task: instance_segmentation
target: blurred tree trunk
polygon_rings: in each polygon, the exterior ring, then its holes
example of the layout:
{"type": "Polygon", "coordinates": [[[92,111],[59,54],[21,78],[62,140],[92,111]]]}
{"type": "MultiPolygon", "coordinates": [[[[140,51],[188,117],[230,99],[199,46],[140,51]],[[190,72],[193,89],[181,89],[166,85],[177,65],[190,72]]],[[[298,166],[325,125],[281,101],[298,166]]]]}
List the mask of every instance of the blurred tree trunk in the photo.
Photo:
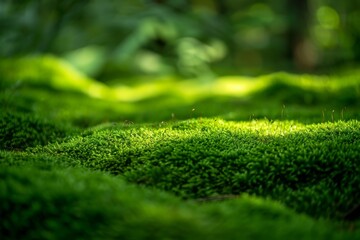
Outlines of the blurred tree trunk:
{"type": "Polygon", "coordinates": [[[191,5],[191,0],[185,0],[177,2],[175,0],[175,2],[167,0],[148,0],[147,2],[154,4],[165,6],[168,8],[169,8],[176,12],[187,12],[189,9],[191,5]]]}
{"type": "Polygon", "coordinates": [[[233,36],[234,30],[229,17],[232,13],[231,10],[232,10],[227,0],[214,0],[217,15],[219,16],[219,20],[224,21],[223,24],[223,29],[220,30],[222,30],[221,35],[222,40],[225,40],[226,44],[230,50],[227,57],[229,61],[228,60],[228,64],[232,67],[237,67],[237,55],[239,51],[238,45],[236,43],[234,39],[234,34],[233,36]]]}
{"type": "Polygon", "coordinates": [[[317,57],[316,50],[314,46],[309,37],[309,27],[311,23],[311,13],[309,4],[309,0],[287,0],[287,8],[289,12],[289,27],[286,35],[287,39],[287,47],[286,56],[293,64],[298,70],[312,70],[315,66],[317,61],[317,57]]]}
{"type": "Polygon", "coordinates": [[[215,0],[215,4],[216,8],[218,14],[224,17],[226,17],[228,15],[229,11],[227,4],[225,0],[215,0]]]}

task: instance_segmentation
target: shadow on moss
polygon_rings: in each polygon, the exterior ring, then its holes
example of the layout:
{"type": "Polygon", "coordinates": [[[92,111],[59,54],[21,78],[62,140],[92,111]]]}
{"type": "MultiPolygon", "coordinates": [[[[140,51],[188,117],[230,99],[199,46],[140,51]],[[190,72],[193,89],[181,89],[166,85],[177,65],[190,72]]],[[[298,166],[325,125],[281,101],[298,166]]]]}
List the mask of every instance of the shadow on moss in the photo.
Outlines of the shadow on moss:
{"type": "Polygon", "coordinates": [[[278,203],[247,196],[246,194],[236,199],[219,203],[197,204],[193,202],[185,202],[169,194],[155,190],[151,190],[127,184],[121,179],[104,174],[71,169],[65,170],[42,171],[32,168],[0,168],[0,195],[1,201],[0,210],[2,218],[0,225],[0,233],[3,239],[128,239],[136,240],[153,239],[179,239],[188,240],[207,239],[211,240],[224,239],[269,239],[269,237],[276,239],[354,239],[359,235],[359,231],[349,232],[342,230],[339,225],[333,224],[327,221],[312,219],[306,216],[297,214],[278,203]]]}
{"type": "Polygon", "coordinates": [[[0,113],[0,148],[7,150],[23,150],[28,147],[32,147],[40,145],[44,145],[53,142],[61,140],[75,133],[76,132],[75,128],[66,127],[66,124],[57,124],[52,121],[48,121],[42,118],[33,116],[34,115],[29,114],[14,112],[5,111],[0,113]]]}

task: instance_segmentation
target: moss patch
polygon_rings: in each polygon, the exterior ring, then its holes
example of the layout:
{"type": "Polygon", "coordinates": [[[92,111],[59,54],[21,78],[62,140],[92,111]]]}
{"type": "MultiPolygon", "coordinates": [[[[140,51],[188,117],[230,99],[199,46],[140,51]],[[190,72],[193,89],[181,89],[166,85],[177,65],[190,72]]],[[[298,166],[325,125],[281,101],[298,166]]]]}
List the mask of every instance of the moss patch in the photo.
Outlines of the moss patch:
{"type": "Polygon", "coordinates": [[[115,80],[106,85],[77,71],[65,61],[52,56],[34,56],[22,58],[0,60],[0,198],[2,202],[0,206],[0,235],[15,239],[55,239],[74,238],[84,239],[349,239],[359,239],[359,218],[346,219],[346,214],[359,204],[360,194],[360,125],[359,120],[360,80],[356,75],[330,76],[298,75],[279,73],[256,77],[226,76],[205,83],[195,79],[178,79],[174,77],[151,78],[147,77],[115,80]]]}
{"type": "Polygon", "coordinates": [[[75,133],[77,131],[75,129],[68,127],[64,124],[55,123],[54,121],[49,121],[40,117],[36,117],[30,114],[26,114],[14,112],[5,111],[0,113],[0,148],[8,150],[23,150],[29,147],[48,144],[48,143],[60,140],[75,133]]]}
{"type": "Polygon", "coordinates": [[[307,239],[311,238],[322,239],[349,239],[360,235],[357,233],[349,233],[345,227],[321,220],[315,221],[305,216],[297,214],[277,203],[246,196],[226,202],[201,205],[191,202],[183,202],[172,196],[159,191],[149,190],[126,184],[123,180],[103,174],[78,170],[55,171],[42,171],[30,168],[20,168],[16,169],[2,168],[0,172],[0,196],[2,200],[0,207],[2,218],[0,225],[0,231],[4,239],[54,239],[75,238],[98,239],[216,239],[238,239],[242,238],[261,239],[307,239]]]}
{"type": "Polygon", "coordinates": [[[164,126],[132,127],[119,124],[86,131],[81,135],[61,144],[49,145],[43,148],[32,149],[36,152],[45,152],[52,155],[63,156],[79,160],[79,165],[93,169],[123,175],[128,181],[147,186],[154,186],[160,189],[172,192],[184,198],[202,198],[216,195],[249,193],[278,200],[299,211],[317,217],[339,217],[358,203],[360,188],[360,143],[360,123],[356,121],[306,125],[293,122],[283,122],[257,121],[237,123],[224,121],[220,119],[201,119],[178,122],[164,126]]]}

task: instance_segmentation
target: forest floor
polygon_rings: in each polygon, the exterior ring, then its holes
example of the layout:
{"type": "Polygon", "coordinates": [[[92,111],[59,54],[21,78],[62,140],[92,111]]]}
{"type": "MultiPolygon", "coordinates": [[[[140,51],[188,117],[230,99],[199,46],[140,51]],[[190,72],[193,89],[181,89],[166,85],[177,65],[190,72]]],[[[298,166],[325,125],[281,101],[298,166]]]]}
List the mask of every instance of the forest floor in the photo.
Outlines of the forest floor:
{"type": "Polygon", "coordinates": [[[226,76],[211,80],[179,79],[175,77],[149,77],[118,79],[106,84],[85,76],[61,60],[50,56],[0,61],[0,217],[0,237],[4,239],[190,239],[360,239],[359,199],[360,195],[360,79],[358,74],[323,76],[276,73],[258,77],[226,76]]]}

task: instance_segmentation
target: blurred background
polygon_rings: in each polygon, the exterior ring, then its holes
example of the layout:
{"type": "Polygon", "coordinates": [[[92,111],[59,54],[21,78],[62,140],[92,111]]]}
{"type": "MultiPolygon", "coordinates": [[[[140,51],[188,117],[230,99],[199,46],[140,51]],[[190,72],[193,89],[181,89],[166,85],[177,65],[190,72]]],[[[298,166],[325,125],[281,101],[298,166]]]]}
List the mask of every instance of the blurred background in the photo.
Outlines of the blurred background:
{"type": "Polygon", "coordinates": [[[53,54],[67,60],[89,76],[105,82],[117,76],[146,75],[178,75],[186,77],[209,77],[228,74],[255,75],[278,71],[318,73],[341,71],[356,67],[360,60],[360,1],[356,0],[265,0],[261,1],[237,0],[82,0],[0,0],[0,57],[5,58],[38,54],[53,54]]]}

